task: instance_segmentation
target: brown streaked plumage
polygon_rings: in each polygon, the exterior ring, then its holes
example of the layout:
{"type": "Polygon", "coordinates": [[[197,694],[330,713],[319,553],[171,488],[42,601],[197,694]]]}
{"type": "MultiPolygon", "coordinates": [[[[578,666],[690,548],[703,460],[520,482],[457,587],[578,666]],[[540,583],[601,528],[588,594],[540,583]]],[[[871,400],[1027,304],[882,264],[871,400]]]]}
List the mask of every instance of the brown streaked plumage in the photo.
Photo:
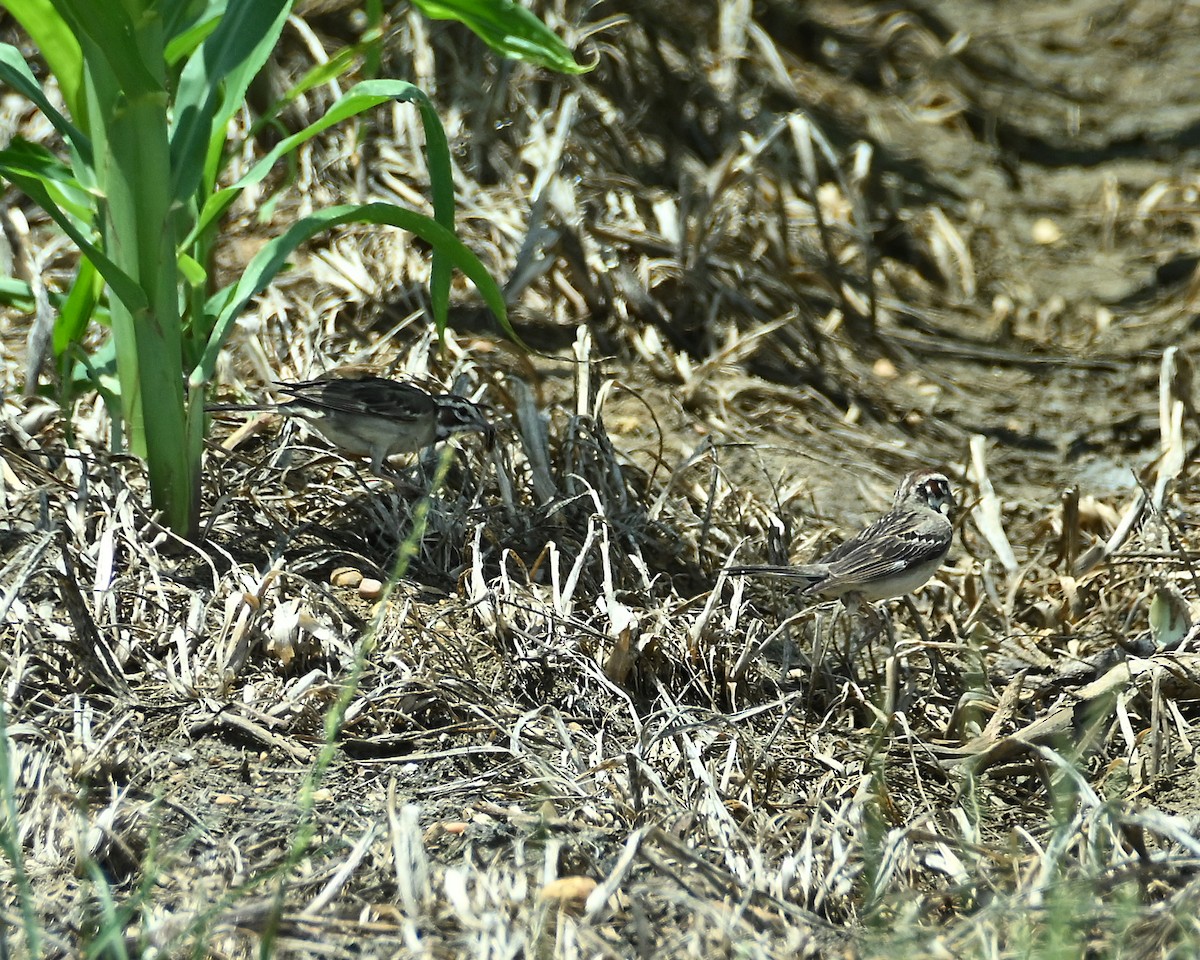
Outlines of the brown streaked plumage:
{"type": "Polygon", "coordinates": [[[892,510],[811,564],[795,566],[738,566],[727,568],[730,574],[777,576],[802,581],[800,592],[805,595],[829,599],[855,594],[869,601],[882,600],[911,593],[928,581],[944,560],[952,542],[953,528],[950,518],[956,506],[948,478],[938,470],[921,469],[906,475],[895,492],[892,510]]]}
{"type": "Polygon", "coordinates": [[[327,376],[305,381],[276,383],[279,392],[292,398],[287,402],[240,405],[214,405],[207,408],[212,412],[268,410],[303,418],[346,454],[370,458],[372,472],[381,476],[384,461],[395,454],[416,452],[461,431],[480,431],[490,447],[494,434],[494,428],[478,404],[457,395],[432,393],[413,384],[374,376],[338,377],[327,376]]]}

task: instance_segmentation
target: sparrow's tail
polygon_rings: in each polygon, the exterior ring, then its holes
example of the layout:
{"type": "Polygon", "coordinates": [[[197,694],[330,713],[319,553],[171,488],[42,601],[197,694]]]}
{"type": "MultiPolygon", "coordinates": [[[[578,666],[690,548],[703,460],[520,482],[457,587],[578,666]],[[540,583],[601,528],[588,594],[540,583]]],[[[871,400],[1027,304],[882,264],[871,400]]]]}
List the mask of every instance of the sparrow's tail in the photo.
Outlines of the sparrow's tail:
{"type": "Polygon", "coordinates": [[[210,404],[205,406],[205,411],[210,413],[215,412],[252,412],[273,411],[279,408],[279,404],[265,403],[258,404],[210,404]]]}
{"type": "Polygon", "coordinates": [[[723,572],[735,576],[755,576],[776,577],[799,581],[805,585],[802,589],[808,589],[827,579],[830,575],[829,565],[819,564],[793,566],[781,565],[754,565],[732,566],[724,568],[723,572]]]}

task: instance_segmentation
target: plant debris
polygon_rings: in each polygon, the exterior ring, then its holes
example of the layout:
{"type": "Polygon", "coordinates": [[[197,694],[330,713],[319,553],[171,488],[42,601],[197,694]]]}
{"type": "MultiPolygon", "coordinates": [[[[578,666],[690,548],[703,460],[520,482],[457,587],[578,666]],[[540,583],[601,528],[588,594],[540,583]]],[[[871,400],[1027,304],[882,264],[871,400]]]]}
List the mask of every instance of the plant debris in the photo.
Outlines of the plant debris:
{"type": "MultiPolygon", "coordinates": [[[[216,399],[260,397],[266,384],[352,364],[449,388],[492,409],[500,430],[490,451],[470,436],[393,464],[413,490],[377,478],[300,425],[271,419],[215,428],[204,466],[203,539],[181,543],[155,522],[139,462],[115,453],[102,401],[76,396],[66,410],[20,396],[30,319],[13,306],[0,310],[0,666],[16,821],[0,820],[17,843],[48,953],[71,955],[115,924],[131,953],[252,957],[265,937],[287,956],[1024,956],[1078,942],[1078,956],[1181,956],[1196,951],[1198,616],[1195,456],[1200,435],[1188,376],[1195,351],[1192,148],[1178,139],[1200,109],[1193,55],[1197,8],[1158,1],[1121,6],[803,4],[722,0],[716,11],[670,2],[593,24],[600,9],[568,4],[539,12],[598,64],[572,82],[495,59],[459,27],[395,12],[381,69],[429,91],[454,142],[461,236],[504,282],[528,356],[500,340],[464,284],[444,343],[425,328],[426,251],[400,232],[352,227],[308,248],[243,317],[217,372],[216,399]],[[886,636],[860,644],[845,612],[718,575],[730,563],[809,561],[882,508],[898,476],[926,463],[948,471],[964,505],[950,560],[910,604],[890,603],[886,636]]],[[[427,206],[417,124],[401,105],[358,132],[312,142],[294,169],[233,210],[216,269],[229,272],[293,217],[353,194],[427,206]]],[[[270,68],[293,79],[346,42],[347,15],[315,10],[270,68]]],[[[75,265],[40,220],[19,240],[50,291],[67,286],[75,265]]],[[[0,855],[0,945],[21,940],[20,886],[13,862],[0,855]]],[[[34,114],[8,97],[3,127],[38,140],[34,114]]],[[[322,110],[323,86],[292,103],[284,123],[322,110]]]]}

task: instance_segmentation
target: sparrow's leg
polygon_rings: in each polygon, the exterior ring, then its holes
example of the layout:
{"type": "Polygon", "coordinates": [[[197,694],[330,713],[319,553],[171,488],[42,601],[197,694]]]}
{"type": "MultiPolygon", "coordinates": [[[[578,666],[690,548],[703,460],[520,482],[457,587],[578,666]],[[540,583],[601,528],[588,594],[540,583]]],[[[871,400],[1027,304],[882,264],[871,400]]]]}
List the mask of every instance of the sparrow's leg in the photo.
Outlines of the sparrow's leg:
{"type": "Polygon", "coordinates": [[[851,677],[855,675],[854,663],[858,653],[863,647],[868,638],[862,629],[865,618],[863,608],[866,602],[858,592],[848,592],[841,597],[843,607],[849,619],[849,628],[846,635],[846,645],[844,653],[845,667],[851,677]]]}
{"type": "MultiPolygon", "coordinates": [[[[847,666],[851,668],[860,651],[865,649],[870,653],[875,642],[886,630],[890,637],[891,629],[891,622],[886,610],[876,606],[865,599],[860,593],[850,592],[842,596],[842,601],[851,621],[851,628],[848,638],[848,645],[846,653],[847,666]]],[[[870,662],[875,663],[873,655],[870,662]]]]}
{"type": "Polygon", "coordinates": [[[372,448],[370,468],[372,475],[391,483],[398,493],[403,496],[413,496],[424,492],[422,488],[405,480],[400,473],[391,467],[387,459],[388,451],[386,446],[378,445],[372,448]]]}
{"type": "Polygon", "coordinates": [[[915,627],[920,636],[920,645],[929,662],[934,679],[938,686],[942,686],[947,673],[947,668],[939,650],[933,643],[920,614],[911,596],[905,595],[903,600],[915,627]]]}
{"type": "Polygon", "coordinates": [[[886,641],[889,651],[894,644],[894,636],[891,618],[886,606],[886,602],[882,602],[877,605],[867,602],[863,602],[864,624],[867,628],[865,635],[865,642],[869,648],[883,636],[886,641]]]}

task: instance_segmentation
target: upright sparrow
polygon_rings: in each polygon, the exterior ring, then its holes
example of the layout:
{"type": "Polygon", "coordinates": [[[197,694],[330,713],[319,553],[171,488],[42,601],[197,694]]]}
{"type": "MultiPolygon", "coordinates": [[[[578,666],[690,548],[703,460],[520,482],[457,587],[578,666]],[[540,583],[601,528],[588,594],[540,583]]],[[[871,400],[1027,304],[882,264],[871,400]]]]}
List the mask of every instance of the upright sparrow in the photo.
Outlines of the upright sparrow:
{"type": "Polygon", "coordinates": [[[956,505],[948,480],[943,473],[930,469],[919,469],[906,476],[896,490],[891,510],[864,529],[811,564],[796,566],[737,566],[726,569],[731,574],[779,576],[801,581],[800,594],[828,599],[857,595],[869,602],[910,594],[924,584],[942,564],[951,546],[953,530],[951,518],[956,505]]]}

